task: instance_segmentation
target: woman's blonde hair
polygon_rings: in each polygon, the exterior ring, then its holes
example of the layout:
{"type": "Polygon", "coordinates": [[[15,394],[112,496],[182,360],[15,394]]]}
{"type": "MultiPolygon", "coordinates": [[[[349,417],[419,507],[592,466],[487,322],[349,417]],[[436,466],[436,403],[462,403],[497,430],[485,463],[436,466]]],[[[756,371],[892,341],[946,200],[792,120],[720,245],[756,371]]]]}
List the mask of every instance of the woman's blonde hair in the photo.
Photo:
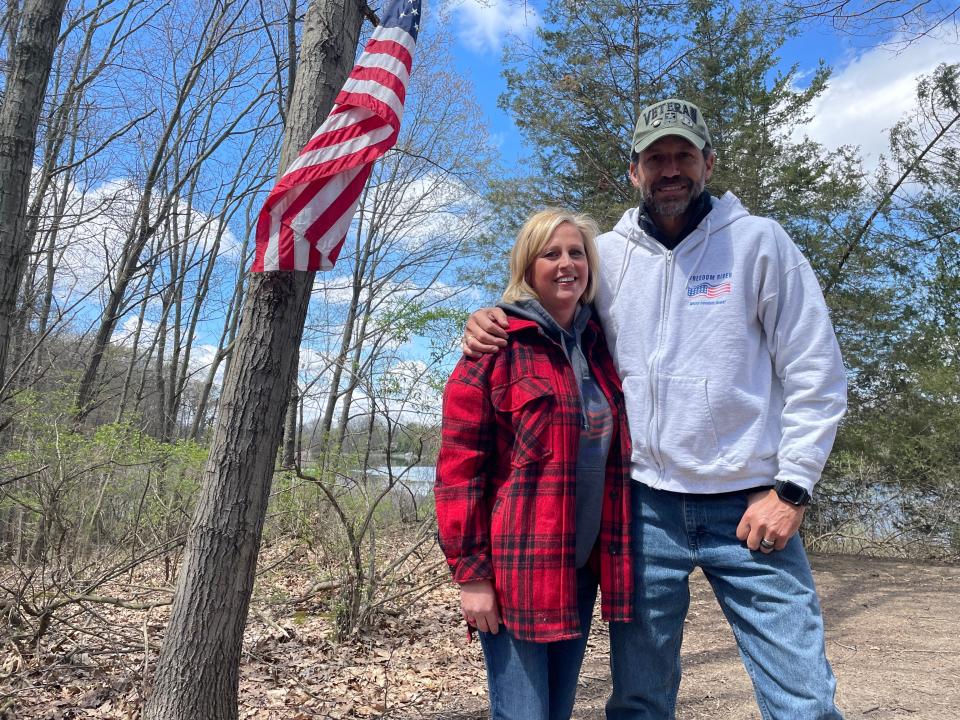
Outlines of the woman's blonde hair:
{"type": "Polygon", "coordinates": [[[592,302],[596,294],[599,261],[595,238],[599,231],[597,224],[592,218],[584,214],[576,214],[560,208],[547,208],[530,216],[519,232],[510,256],[510,278],[502,297],[503,302],[512,303],[525,298],[539,299],[537,294],[527,281],[526,276],[528,270],[547,244],[558,227],[568,222],[578,229],[582,236],[589,269],[589,276],[586,288],[580,299],[581,304],[592,302]]]}

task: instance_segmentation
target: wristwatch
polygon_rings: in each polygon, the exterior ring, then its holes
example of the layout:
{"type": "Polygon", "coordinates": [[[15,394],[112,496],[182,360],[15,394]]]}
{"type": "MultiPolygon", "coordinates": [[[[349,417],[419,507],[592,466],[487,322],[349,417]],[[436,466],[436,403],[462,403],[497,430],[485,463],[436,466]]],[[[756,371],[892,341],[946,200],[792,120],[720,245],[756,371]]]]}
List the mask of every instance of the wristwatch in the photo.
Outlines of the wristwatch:
{"type": "Polygon", "coordinates": [[[795,506],[805,506],[809,504],[811,500],[811,495],[805,488],[795,483],[788,481],[777,481],[774,487],[775,491],[780,499],[795,506]]]}

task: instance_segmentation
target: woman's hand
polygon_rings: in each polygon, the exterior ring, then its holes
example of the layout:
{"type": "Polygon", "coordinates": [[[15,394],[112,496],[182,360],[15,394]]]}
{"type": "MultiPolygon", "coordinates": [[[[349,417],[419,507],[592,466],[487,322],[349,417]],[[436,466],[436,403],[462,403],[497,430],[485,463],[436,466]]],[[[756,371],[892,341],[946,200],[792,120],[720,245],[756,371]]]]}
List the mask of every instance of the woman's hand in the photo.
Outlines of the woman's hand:
{"type": "Polygon", "coordinates": [[[492,580],[482,580],[461,584],[461,604],[463,615],[468,624],[483,632],[498,633],[500,623],[500,619],[496,597],[492,580]]]}

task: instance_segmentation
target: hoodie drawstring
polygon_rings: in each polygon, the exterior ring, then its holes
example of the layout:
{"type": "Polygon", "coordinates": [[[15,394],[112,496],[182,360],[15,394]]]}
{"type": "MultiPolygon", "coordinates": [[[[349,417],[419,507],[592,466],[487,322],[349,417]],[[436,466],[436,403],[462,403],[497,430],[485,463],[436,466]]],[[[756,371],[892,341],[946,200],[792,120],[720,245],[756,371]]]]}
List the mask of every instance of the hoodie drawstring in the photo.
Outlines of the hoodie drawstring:
{"type": "Polygon", "coordinates": [[[700,243],[701,249],[686,278],[686,287],[689,288],[691,279],[696,273],[699,266],[705,255],[708,248],[708,243],[711,232],[711,219],[709,214],[706,219],[705,230],[705,236],[702,242],[700,243]]]}
{"type": "Polygon", "coordinates": [[[612,296],[614,298],[618,297],[626,274],[630,258],[632,254],[634,245],[634,235],[636,231],[636,227],[631,227],[625,241],[624,250],[620,265],[620,272],[616,286],[612,296]]]}
{"type": "Polygon", "coordinates": [[[560,333],[560,340],[561,346],[575,374],[578,374],[578,363],[574,362],[573,352],[579,353],[582,363],[579,363],[586,374],[586,378],[582,375],[577,378],[578,395],[580,399],[581,421],[581,428],[585,430],[589,428],[589,421],[582,389],[582,380],[590,378],[586,357],[581,348],[581,342],[578,335],[576,338],[572,348],[568,347],[566,333],[560,333]]]}

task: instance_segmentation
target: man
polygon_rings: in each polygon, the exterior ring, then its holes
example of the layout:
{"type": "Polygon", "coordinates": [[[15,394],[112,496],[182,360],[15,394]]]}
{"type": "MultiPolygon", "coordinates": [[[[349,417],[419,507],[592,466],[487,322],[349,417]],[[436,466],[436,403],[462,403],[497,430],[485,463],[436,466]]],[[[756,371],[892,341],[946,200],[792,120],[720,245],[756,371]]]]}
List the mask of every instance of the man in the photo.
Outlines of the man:
{"type": "MultiPolygon", "coordinates": [[[[704,190],[716,162],[708,129],[698,108],[688,101],[672,99],[652,104],[640,114],[633,137],[629,177],[642,198],[641,208],[628,210],[613,231],[598,237],[601,264],[596,304],[625,393],[632,443],[633,508],[632,537],[636,577],[635,622],[611,624],[612,695],[607,707],[608,720],[674,717],[680,674],[680,645],[689,602],[688,577],[695,567],[703,569],[734,632],[763,717],[772,720],[810,720],[842,718],[833,701],[835,680],[825,655],[822,618],[809,566],[797,532],[846,407],[845,372],[822,293],[810,265],[776,221],[750,215],[730,192],[718,200],[704,190]]],[[[465,352],[489,352],[502,345],[504,319],[493,309],[473,314],[464,337],[465,352]]]]}

